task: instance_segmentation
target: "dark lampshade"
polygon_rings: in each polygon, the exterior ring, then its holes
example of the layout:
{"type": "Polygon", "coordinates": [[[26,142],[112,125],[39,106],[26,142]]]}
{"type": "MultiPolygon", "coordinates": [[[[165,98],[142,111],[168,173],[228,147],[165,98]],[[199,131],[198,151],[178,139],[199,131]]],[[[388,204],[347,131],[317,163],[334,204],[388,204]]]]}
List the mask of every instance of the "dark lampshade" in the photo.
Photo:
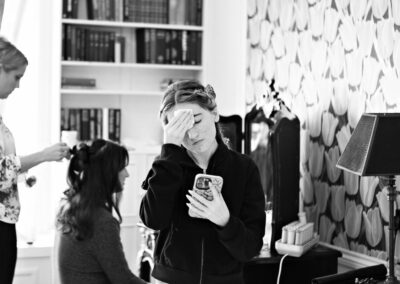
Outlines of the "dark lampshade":
{"type": "Polygon", "coordinates": [[[389,210],[389,245],[388,249],[389,259],[389,273],[384,284],[400,284],[395,275],[394,270],[395,232],[394,215],[394,203],[397,195],[395,181],[395,175],[400,175],[400,113],[367,113],[362,115],[344,151],[338,161],[337,167],[361,176],[379,176],[380,180],[387,185],[388,190],[389,210]]]}
{"type": "Polygon", "coordinates": [[[377,176],[400,175],[400,113],[364,113],[360,119],[344,151],[338,161],[337,167],[361,176],[377,176]]]}

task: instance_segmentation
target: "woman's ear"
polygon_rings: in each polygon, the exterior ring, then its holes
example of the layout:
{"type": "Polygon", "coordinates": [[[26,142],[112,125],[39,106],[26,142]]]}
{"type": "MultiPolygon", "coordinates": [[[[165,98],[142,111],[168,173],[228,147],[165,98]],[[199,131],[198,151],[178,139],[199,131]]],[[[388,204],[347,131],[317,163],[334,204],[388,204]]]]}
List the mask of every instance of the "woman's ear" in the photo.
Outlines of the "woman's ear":
{"type": "Polygon", "coordinates": [[[214,118],[214,122],[218,122],[220,118],[219,115],[218,109],[216,108],[210,112],[213,114],[214,118]]]}
{"type": "Polygon", "coordinates": [[[162,125],[164,126],[168,124],[168,118],[166,113],[164,111],[160,116],[160,120],[162,125]]]}

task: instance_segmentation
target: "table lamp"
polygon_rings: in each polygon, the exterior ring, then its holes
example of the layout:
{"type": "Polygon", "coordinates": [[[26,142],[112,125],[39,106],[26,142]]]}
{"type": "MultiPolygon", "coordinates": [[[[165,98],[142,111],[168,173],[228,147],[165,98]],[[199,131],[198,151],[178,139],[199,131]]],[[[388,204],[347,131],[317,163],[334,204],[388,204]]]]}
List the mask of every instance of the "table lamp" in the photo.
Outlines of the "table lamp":
{"type": "Polygon", "coordinates": [[[389,273],[384,283],[396,284],[400,283],[394,274],[395,227],[394,222],[394,202],[396,198],[395,179],[395,175],[400,175],[400,113],[364,113],[360,119],[336,165],[339,168],[361,176],[378,176],[381,183],[385,184],[388,189],[389,213],[389,273]]]}

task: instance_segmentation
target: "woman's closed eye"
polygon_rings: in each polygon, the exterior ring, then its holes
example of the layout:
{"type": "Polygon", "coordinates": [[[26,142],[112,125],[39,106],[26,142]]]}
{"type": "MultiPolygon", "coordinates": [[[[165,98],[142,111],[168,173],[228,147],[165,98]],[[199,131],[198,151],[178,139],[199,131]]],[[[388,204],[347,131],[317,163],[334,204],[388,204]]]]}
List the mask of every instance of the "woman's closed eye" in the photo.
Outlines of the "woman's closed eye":
{"type": "Polygon", "coordinates": [[[195,124],[199,124],[202,120],[202,118],[201,114],[194,114],[194,122],[195,124]]]}

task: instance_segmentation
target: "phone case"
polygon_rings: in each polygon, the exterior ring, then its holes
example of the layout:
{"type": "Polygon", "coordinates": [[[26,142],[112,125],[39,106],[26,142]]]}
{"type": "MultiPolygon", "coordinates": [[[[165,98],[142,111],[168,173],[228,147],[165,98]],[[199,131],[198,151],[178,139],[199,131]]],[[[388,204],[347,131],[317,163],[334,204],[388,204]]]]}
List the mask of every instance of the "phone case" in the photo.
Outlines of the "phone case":
{"type": "MultiPolygon", "coordinates": [[[[195,178],[195,183],[194,181],[193,189],[194,191],[208,200],[211,201],[213,200],[213,196],[211,191],[210,186],[214,186],[217,190],[219,192],[221,192],[223,183],[223,178],[219,176],[214,175],[202,174],[197,174],[195,178]]],[[[189,209],[189,215],[192,217],[202,218],[195,213],[193,212],[189,209]]]]}

